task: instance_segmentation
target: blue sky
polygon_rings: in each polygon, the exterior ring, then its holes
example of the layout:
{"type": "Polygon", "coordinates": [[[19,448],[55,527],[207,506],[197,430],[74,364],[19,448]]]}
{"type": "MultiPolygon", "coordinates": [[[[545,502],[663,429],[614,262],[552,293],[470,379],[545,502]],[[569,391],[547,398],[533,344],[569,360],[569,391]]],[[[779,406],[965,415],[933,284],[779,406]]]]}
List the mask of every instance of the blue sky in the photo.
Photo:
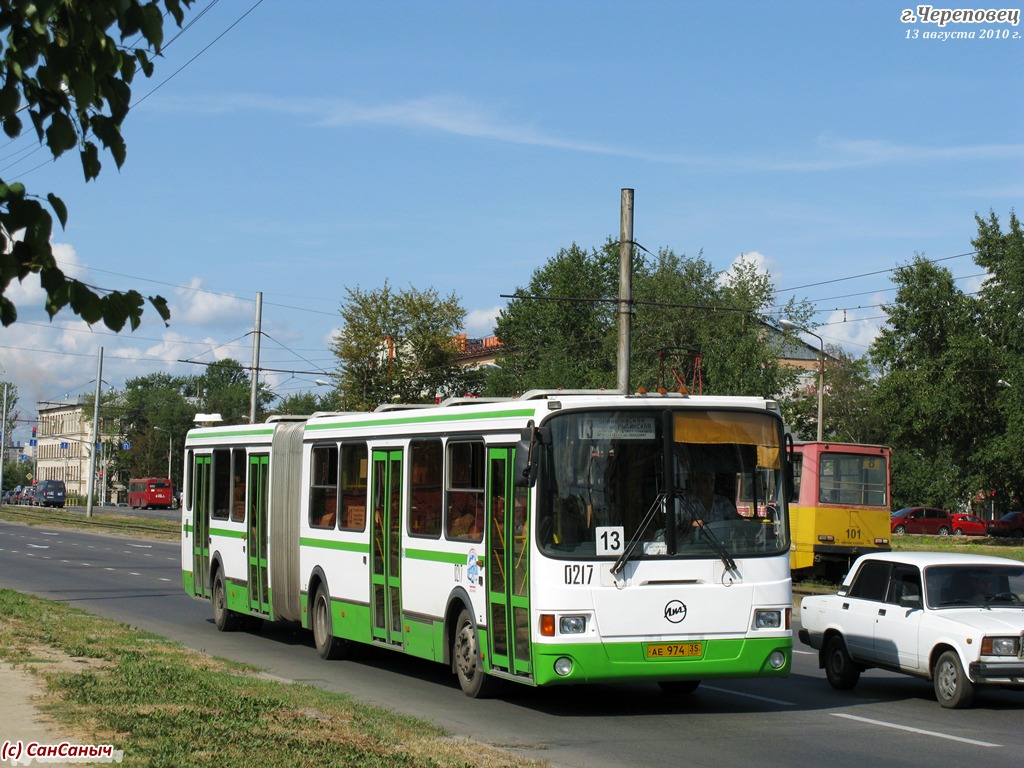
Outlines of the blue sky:
{"type": "MultiPolygon", "coordinates": [[[[620,189],[635,189],[634,236],[645,248],[703,257],[723,272],[744,255],[770,273],[782,304],[791,294],[815,303],[821,337],[863,355],[883,318],[879,304],[893,297],[889,271],[920,253],[943,262],[969,291],[983,279],[969,257],[976,213],[995,212],[1004,223],[1024,198],[1024,25],[903,23],[904,2],[784,2],[426,1],[197,0],[186,31],[169,44],[153,78],[135,81],[135,105],[124,127],[129,157],[120,172],[108,156],[99,180],[85,184],[76,156],[53,162],[29,135],[3,147],[0,176],[61,197],[71,212],[68,227],[53,238],[66,273],[98,286],[163,294],[171,302],[172,324],[166,329],[154,314],[134,334],[87,327],[67,312],[47,321],[37,278],[11,288],[20,322],[0,331],[0,377],[19,385],[21,415],[32,418],[37,400],[58,400],[94,390],[97,348],[104,347],[104,381],[111,386],[157,371],[196,375],[204,369],[178,360],[251,359],[255,295],[263,293],[261,367],[306,372],[334,370],[330,343],[346,288],[429,288],[461,298],[470,335],[487,336],[505,295],[528,283],[532,272],[573,242],[589,249],[618,236],[620,189]],[[973,39],[933,39],[936,32],[973,33],[973,39]]],[[[281,395],[317,388],[315,372],[264,376],[281,395]]]]}

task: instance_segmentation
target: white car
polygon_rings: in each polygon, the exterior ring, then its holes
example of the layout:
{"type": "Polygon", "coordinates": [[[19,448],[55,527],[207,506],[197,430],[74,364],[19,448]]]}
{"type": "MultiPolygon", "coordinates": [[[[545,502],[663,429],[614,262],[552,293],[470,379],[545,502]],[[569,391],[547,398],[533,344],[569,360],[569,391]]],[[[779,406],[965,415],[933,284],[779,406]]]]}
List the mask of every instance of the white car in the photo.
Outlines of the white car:
{"type": "Polygon", "coordinates": [[[861,556],[854,564],[837,594],[808,596],[801,601],[799,639],[819,652],[819,662],[834,689],[854,688],[863,669],[875,667],[932,679],[937,700],[944,708],[970,707],[977,687],[989,685],[1024,688],[1024,563],[1015,560],[974,555],[927,552],[888,552],[861,556]]]}

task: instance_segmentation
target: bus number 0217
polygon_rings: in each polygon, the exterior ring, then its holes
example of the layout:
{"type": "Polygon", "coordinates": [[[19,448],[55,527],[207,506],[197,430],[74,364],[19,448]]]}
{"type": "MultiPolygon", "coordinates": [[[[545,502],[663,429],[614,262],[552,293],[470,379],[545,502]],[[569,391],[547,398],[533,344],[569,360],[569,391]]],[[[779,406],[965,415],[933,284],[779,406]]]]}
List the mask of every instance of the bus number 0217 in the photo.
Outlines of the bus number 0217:
{"type": "Polygon", "coordinates": [[[566,564],[564,570],[565,585],[590,585],[592,582],[594,566],[589,564],[566,564]]]}

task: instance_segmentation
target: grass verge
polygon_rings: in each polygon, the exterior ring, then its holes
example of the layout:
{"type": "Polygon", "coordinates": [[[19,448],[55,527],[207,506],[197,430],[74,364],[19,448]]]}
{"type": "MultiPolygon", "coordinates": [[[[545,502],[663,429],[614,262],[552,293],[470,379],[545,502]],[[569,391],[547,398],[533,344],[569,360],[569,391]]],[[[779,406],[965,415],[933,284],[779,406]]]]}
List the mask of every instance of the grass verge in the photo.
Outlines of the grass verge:
{"type": "Polygon", "coordinates": [[[181,525],[178,520],[151,519],[121,514],[109,511],[103,507],[97,507],[92,517],[86,517],[84,513],[69,510],[15,505],[0,506],[0,519],[29,524],[65,527],[109,533],[113,532],[169,540],[180,539],[181,525]]]}
{"type": "Polygon", "coordinates": [[[469,740],[455,739],[434,726],[304,684],[268,679],[251,666],[208,656],[123,624],[103,619],[70,606],[0,589],[0,658],[41,676],[48,693],[40,708],[84,743],[111,744],[124,752],[124,765],[169,766],[278,766],[309,765],[450,767],[473,766],[545,766],[469,740]]]}

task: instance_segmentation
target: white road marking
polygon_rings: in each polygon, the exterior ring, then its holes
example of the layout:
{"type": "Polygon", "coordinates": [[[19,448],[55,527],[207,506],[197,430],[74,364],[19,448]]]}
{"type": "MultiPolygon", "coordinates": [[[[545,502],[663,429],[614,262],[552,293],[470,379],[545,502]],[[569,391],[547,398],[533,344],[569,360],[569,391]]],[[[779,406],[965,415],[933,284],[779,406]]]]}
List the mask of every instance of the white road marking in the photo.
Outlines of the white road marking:
{"type": "Polygon", "coordinates": [[[888,722],[875,720],[842,713],[830,713],[834,716],[874,725],[940,738],[951,740],[963,743],[986,747],[1002,747],[1003,745],[978,740],[955,736],[948,734],[901,725],[888,722]]]}
{"type": "Polygon", "coordinates": [[[720,688],[712,686],[702,686],[701,690],[709,690],[733,695],[784,706],[795,706],[795,703],[736,691],[730,689],[720,688]]]}

